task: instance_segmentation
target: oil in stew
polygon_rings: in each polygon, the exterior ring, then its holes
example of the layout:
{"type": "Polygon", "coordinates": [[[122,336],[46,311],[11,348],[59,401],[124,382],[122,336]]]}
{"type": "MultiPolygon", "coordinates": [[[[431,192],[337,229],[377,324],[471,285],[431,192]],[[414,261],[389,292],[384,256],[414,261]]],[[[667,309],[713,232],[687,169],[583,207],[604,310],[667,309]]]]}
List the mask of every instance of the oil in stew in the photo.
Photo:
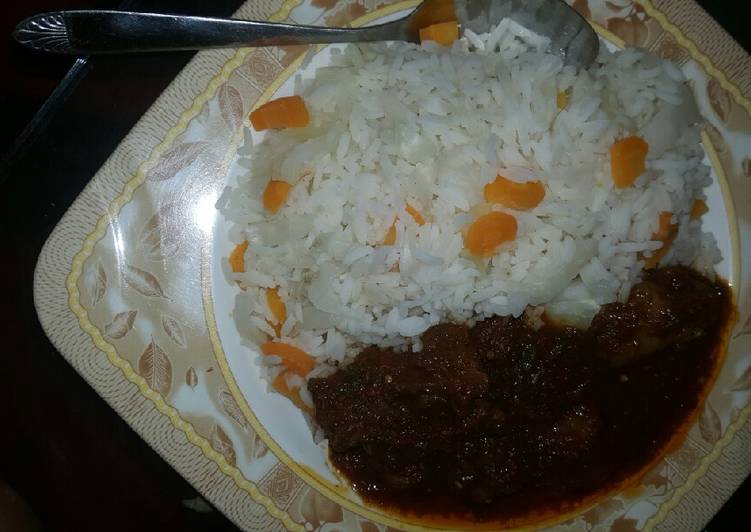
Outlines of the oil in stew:
{"type": "Polygon", "coordinates": [[[732,308],[728,287],[681,266],[651,270],[632,290],[627,302],[604,305],[587,331],[548,324],[535,331],[523,319],[489,318],[471,328],[453,324],[436,325],[424,334],[422,352],[402,353],[375,348],[364,349],[349,366],[309,383],[318,422],[329,441],[330,461],[350,480],[353,487],[365,500],[403,512],[480,520],[512,520],[543,511],[559,512],[632,476],[654,460],[696,409],[717,364],[732,308]]]}

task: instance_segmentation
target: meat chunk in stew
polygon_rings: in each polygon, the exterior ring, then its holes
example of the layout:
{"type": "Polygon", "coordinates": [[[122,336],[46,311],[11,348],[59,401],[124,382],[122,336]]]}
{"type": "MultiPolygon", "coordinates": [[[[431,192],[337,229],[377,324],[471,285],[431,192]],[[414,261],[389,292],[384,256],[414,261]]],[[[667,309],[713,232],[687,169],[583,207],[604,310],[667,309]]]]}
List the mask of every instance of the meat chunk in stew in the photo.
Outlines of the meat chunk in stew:
{"type": "Polygon", "coordinates": [[[414,513],[467,516],[477,520],[520,517],[541,510],[566,507],[633,474],[652,460],[696,407],[713,368],[732,309],[727,287],[685,268],[665,268],[650,272],[632,291],[627,301],[604,306],[587,331],[548,324],[535,331],[521,319],[491,318],[470,328],[452,324],[437,325],[423,335],[423,350],[416,353],[367,348],[350,364],[325,378],[311,379],[308,385],[316,408],[316,419],[329,440],[330,458],[363,497],[376,503],[414,513]]]}

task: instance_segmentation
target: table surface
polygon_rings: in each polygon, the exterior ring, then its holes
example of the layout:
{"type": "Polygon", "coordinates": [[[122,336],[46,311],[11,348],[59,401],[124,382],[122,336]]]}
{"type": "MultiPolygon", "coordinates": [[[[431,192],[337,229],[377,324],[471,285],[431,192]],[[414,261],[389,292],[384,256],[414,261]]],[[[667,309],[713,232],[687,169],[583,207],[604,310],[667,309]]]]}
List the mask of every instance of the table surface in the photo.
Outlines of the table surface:
{"type": "MultiPolygon", "coordinates": [[[[0,267],[0,277],[8,293],[0,302],[4,361],[0,381],[0,530],[23,524],[42,530],[153,530],[216,531],[237,530],[228,520],[200,500],[197,492],[136,435],[58,354],[41,330],[32,302],[32,278],[37,255],[55,224],[120,141],[193,54],[181,53],[89,58],[84,60],[35,53],[16,46],[9,37],[14,24],[26,16],[46,10],[80,8],[115,8],[228,17],[242,2],[235,0],[173,0],[120,2],[111,0],[29,0],[23,3],[6,2],[0,28],[0,62],[4,72],[0,100],[4,105],[0,169],[1,200],[0,232],[6,240],[0,267]]],[[[751,483],[748,479],[706,528],[710,530],[751,530],[751,514],[745,510],[751,500],[751,483]]],[[[702,5],[749,51],[751,40],[734,0],[699,0],[702,5]]]]}

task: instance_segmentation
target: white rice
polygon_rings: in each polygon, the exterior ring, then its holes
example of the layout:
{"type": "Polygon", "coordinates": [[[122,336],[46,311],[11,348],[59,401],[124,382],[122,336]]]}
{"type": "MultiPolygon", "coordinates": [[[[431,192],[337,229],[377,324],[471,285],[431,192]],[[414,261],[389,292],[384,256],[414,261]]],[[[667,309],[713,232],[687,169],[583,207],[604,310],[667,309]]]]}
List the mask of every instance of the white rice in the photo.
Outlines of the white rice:
{"type": "MultiPolygon", "coordinates": [[[[682,263],[708,268],[720,258],[711,236],[701,232],[700,221],[689,221],[690,206],[710,180],[700,144],[695,103],[678,68],[634,48],[612,53],[604,49],[590,70],[577,72],[546,52],[547,41],[507,20],[485,36],[468,33],[450,48],[427,44],[349,45],[311,80],[297,83],[311,114],[310,127],[273,131],[257,146],[251,146],[248,134],[240,154],[248,171],[235,187],[227,188],[217,205],[234,225],[230,237],[237,243],[247,239],[246,272],[228,275],[245,289],[238,295],[235,316],[241,331],[252,342],[264,341],[264,333],[272,335],[264,288],[277,286],[289,312],[282,329],[282,341],[296,345],[316,357],[318,365],[310,376],[325,375],[364,344],[420,349],[419,335],[431,326],[444,321],[472,322],[492,315],[520,315],[530,306],[536,319],[542,310],[579,325],[586,325],[602,304],[625,298],[642,271],[644,257],[662,246],[651,239],[662,211],[670,211],[681,230],[661,264],[682,263]],[[518,220],[518,236],[489,259],[475,260],[463,248],[462,229],[485,209],[509,212],[518,220]],[[547,187],[543,203],[526,213],[483,204],[483,187],[499,173],[515,181],[540,180],[547,187]],[[614,141],[630,134],[640,135],[650,143],[646,172],[628,189],[613,188],[608,152],[614,141]],[[296,184],[288,200],[276,215],[267,214],[259,198],[271,178],[296,184]],[[428,222],[420,227],[404,209],[409,202],[428,222]],[[380,245],[396,218],[396,245],[380,245]],[[569,92],[568,105],[560,111],[555,103],[558,91],[569,92]]],[[[278,370],[278,357],[260,357],[272,377],[278,370]]]]}

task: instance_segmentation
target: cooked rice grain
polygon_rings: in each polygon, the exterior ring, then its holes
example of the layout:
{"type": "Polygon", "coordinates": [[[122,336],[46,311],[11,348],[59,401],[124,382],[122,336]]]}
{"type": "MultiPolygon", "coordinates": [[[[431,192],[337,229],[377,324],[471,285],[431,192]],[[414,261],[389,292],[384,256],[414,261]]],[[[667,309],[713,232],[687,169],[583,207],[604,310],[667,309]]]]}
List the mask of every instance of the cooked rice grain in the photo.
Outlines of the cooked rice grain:
{"type": "Polygon", "coordinates": [[[325,374],[327,365],[345,362],[354,347],[369,344],[419,349],[419,335],[435,323],[451,320],[465,322],[493,315],[520,315],[529,307],[545,306],[550,313],[585,326],[602,304],[624,298],[642,272],[642,259],[661,245],[651,240],[661,211],[672,212],[681,229],[662,263],[694,264],[707,269],[720,258],[715,243],[688,215],[692,204],[710,180],[699,141],[698,112],[680,71],[672,64],[633,48],[613,53],[604,49],[590,70],[577,72],[546,52],[547,41],[506,20],[488,35],[468,34],[450,48],[404,43],[348,45],[309,81],[295,81],[312,117],[307,128],[273,131],[254,147],[247,133],[240,164],[249,169],[218,201],[222,212],[233,224],[232,241],[250,241],[247,272],[227,274],[247,289],[238,295],[235,317],[244,336],[257,343],[258,330],[271,335],[263,294],[264,287],[279,286],[290,312],[282,329],[284,340],[299,346],[318,359],[315,374],[325,374]],[[477,260],[464,252],[462,230],[484,209],[508,211],[518,219],[518,237],[487,260],[477,260]],[[483,186],[500,174],[517,181],[539,180],[547,187],[544,202],[526,213],[483,204],[483,186]],[[650,145],[645,173],[630,188],[616,190],[611,181],[608,152],[614,141],[628,135],[641,135],[650,145]],[[271,178],[296,184],[287,201],[276,215],[267,214],[258,198],[271,178]],[[427,220],[421,227],[405,210],[407,202],[427,220]],[[381,244],[393,223],[397,234],[394,246],[381,244]],[[562,90],[569,94],[566,107],[559,111],[555,96],[562,90]]]}

